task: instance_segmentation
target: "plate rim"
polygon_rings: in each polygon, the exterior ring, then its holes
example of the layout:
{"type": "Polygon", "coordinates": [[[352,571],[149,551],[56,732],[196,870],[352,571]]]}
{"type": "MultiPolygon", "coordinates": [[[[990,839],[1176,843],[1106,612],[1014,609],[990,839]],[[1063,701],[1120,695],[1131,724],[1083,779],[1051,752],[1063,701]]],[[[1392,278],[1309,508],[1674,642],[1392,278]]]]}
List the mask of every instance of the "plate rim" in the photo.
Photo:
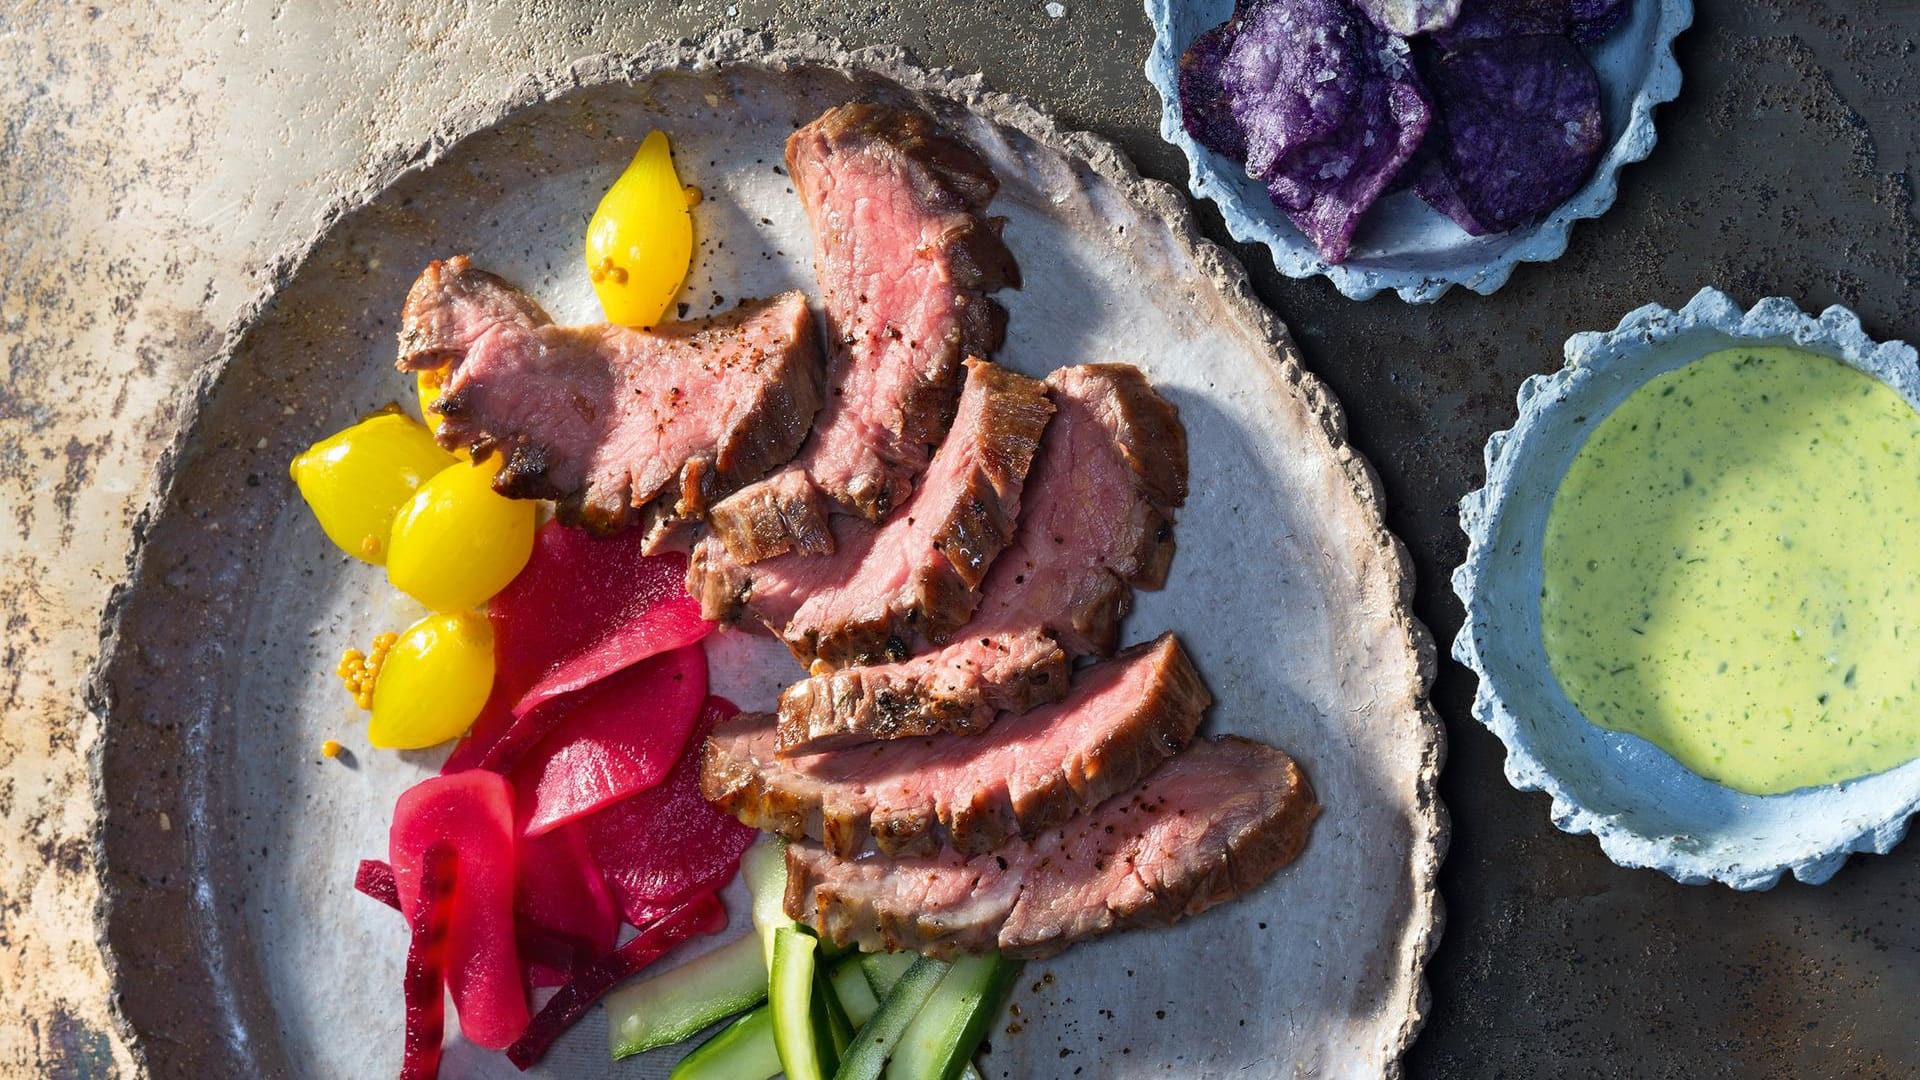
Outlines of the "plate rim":
{"type": "Polygon", "coordinates": [[[822,66],[858,80],[876,77],[921,95],[941,98],[1042,144],[1085,167],[1162,221],[1248,328],[1258,333],[1281,381],[1299,394],[1360,508],[1369,564],[1389,572],[1392,635],[1410,651],[1410,679],[1396,714],[1409,716],[1420,755],[1410,806],[1416,811],[1408,855],[1413,889],[1403,933],[1411,932],[1403,1023],[1389,1045],[1383,1076],[1401,1077],[1404,1057],[1426,1021],[1432,1000],[1426,974],[1446,919],[1437,876],[1450,841],[1451,821],[1437,785],[1446,754],[1446,732],[1429,698],[1439,659],[1433,636],[1413,611],[1415,575],[1408,549],[1386,525],[1382,485],[1373,466],[1348,440],[1345,410],[1322,380],[1307,368],[1287,326],[1256,297],[1245,269],[1227,250],[1201,234],[1187,196],[1170,184],[1144,177],[1115,142],[1063,125],[1037,103],[1021,95],[990,89],[983,73],[920,65],[899,45],[847,47],[831,36],[723,30],[675,40],[657,40],[635,50],[592,54],[558,67],[525,75],[494,98],[460,105],[447,112],[424,138],[375,150],[349,187],[339,190],[300,236],[263,263],[257,288],[229,322],[216,349],[182,380],[178,425],[161,451],[130,532],[123,575],[114,584],[100,619],[99,652],[85,678],[83,700],[103,733],[88,752],[89,789],[97,816],[90,838],[102,887],[92,920],[111,994],[112,1021],[143,1074],[151,1071],[145,1038],[125,1012],[122,971],[111,940],[116,914],[125,904],[107,837],[123,825],[106,788],[106,736],[117,710],[113,685],[122,666],[132,664],[120,632],[123,616],[146,567],[147,547],[173,494],[202,416],[255,326],[333,228],[402,178],[429,168],[463,140],[498,125],[519,110],[601,85],[635,85],[665,74],[749,66],[775,72],[822,66]]]}

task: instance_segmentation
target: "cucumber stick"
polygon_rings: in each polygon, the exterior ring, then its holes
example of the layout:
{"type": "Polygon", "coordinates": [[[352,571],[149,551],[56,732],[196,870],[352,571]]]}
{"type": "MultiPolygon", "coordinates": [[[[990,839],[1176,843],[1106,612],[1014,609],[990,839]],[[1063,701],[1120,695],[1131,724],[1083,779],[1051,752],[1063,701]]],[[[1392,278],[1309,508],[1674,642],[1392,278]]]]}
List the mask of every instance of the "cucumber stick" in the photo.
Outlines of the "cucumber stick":
{"type": "Polygon", "coordinates": [[[880,1006],[880,996],[874,992],[862,969],[862,957],[856,956],[835,963],[830,977],[836,996],[855,1030],[863,1025],[880,1006]]]}
{"type": "MultiPolygon", "coordinates": [[[[812,1006],[816,1033],[824,1031],[831,1044],[835,1062],[845,1053],[852,1040],[855,1029],[831,982],[823,957],[821,962],[816,962],[814,995],[812,1006]]],[[[820,950],[824,953],[824,943],[820,943],[820,950]]]]}
{"type": "Polygon", "coordinates": [[[679,1062],[670,1075],[669,1080],[769,1080],[781,1072],[781,1065],[774,1039],[771,1005],[763,1005],[742,1016],[707,1040],[679,1062]]]}
{"type": "MultiPolygon", "coordinates": [[[[905,952],[861,954],[858,961],[873,993],[883,1000],[890,993],[900,977],[920,958],[918,954],[905,952]]],[[[984,1080],[977,1069],[970,1062],[961,1073],[961,1080],[984,1080]]]]}
{"type": "Polygon", "coordinates": [[[763,835],[743,854],[742,873],[750,892],[752,921],[762,941],[764,968],[771,973],[775,933],[781,927],[798,927],[797,923],[785,914],[784,897],[786,887],[785,842],[775,835],[763,835]]]}
{"type": "Polygon", "coordinates": [[[906,952],[863,954],[859,959],[863,973],[877,998],[884,999],[891,991],[897,981],[919,958],[918,954],[906,952]]]}
{"type": "Polygon", "coordinates": [[[662,974],[616,991],[606,999],[612,1057],[618,1059],[681,1041],[717,1021],[749,1009],[767,998],[766,970],[758,936],[749,935],[662,974]]]}
{"type": "Polygon", "coordinates": [[[970,1065],[970,1060],[1014,982],[1020,965],[996,953],[956,959],[901,1037],[883,1075],[890,1080],[956,1080],[970,1065]]]}
{"type": "Polygon", "coordinates": [[[827,1080],[838,1064],[832,1036],[827,1027],[823,995],[815,994],[815,974],[818,942],[812,935],[796,927],[784,926],[776,928],[769,991],[775,1042],[780,1062],[788,1080],[827,1080]]]}
{"type": "Polygon", "coordinates": [[[895,982],[880,1007],[855,1035],[852,1048],[842,1061],[834,1080],[879,1080],[901,1039],[946,976],[950,966],[933,958],[917,958],[895,982]]]}

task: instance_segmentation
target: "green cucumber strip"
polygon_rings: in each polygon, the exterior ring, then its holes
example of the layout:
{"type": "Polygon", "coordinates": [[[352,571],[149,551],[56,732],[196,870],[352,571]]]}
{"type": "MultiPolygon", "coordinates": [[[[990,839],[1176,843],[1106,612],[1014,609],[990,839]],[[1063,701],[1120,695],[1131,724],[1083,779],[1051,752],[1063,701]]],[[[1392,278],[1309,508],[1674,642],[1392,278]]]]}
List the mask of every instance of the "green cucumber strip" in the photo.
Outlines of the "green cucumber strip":
{"type": "Polygon", "coordinates": [[[908,952],[863,954],[860,958],[860,964],[870,986],[877,998],[884,999],[891,991],[896,982],[920,958],[917,954],[908,952]]]}
{"type": "Polygon", "coordinates": [[[914,960],[904,974],[899,977],[879,1009],[855,1035],[851,1051],[843,1058],[834,1080],[879,1080],[902,1037],[947,974],[949,966],[937,960],[922,957],[914,960]]]}
{"type": "Polygon", "coordinates": [[[814,1017],[817,1038],[824,1038],[830,1041],[836,1063],[852,1041],[854,1027],[832,984],[825,964],[817,963],[815,968],[814,1017]]]}
{"type": "Polygon", "coordinates": [[[956,1080],[966,1068],[1017,976],[1020,965],[996,953],[956,960],[900,1039],[884,1074],[889,1080],[956,1080]]]}
{"type": "Polygon", "coordinates": [[[742,856],[742,872],[751,896],[751,917],[762,942],[765,968],[771,972],[775,933],[781,927],[797,927],[797,923],[785,914],[784,905],[786,885],[785,842],[776,836],[763,834],[742,856]]]}
{"type": "Polygon", "coordinates": [[[835,993],[850,1022],[856,1029],[864,1024],[880,1006],[880,1000],[871,987],[862,969],[861,957],[851,957],[837,963],[832,967],[831,980],[835,993]]]}
{"type": "Polygon", "coordinates": [[[713,1023],[755,1006],[766,999],[767,982],[760,941],[755,935],[748,935],[655,977],[619,989],[606,998],[611,1052],[615,1060],[685,1040],[713,1023]]]}
{"type": "Polygon", "coordinates": [[[763,1005],[740,1017],[696,1048],[678,1063],[669,1076],[669,1080],[769,1080],[781,1072],[781,1064],[774,1041],[771,1005],[763,1005]]]}
{"type": "Polygon", "coordinates": [[[812,935],[794,926],[776,927],[769,990],[775,1043],[781,1065],[789,1080],[826,1080],[837,1066],[830,1039],[815,1027],[814,976],[817,942],[812,935]]]}
{"type": "MultiPolygon", "coordinates": [[[[920,958],[918,954],[907,952],[861,954],[857,959],[868,982],[874,993],[884,999],[904,973],[920,958]]],[[[961,1080],[984,1080],[977,1070],[970,1062],[961,1074],[961,1080]]]]}

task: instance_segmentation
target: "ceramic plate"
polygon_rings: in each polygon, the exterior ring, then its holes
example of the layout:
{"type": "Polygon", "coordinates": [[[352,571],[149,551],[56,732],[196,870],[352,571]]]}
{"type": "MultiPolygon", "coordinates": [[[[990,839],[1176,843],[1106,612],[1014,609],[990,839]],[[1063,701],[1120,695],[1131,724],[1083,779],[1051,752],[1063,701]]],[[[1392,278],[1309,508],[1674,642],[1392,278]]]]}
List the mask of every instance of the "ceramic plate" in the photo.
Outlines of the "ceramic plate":
{"type": "MultiPolygon", "coordinates": [[[[409,284],[428,259],[463,252],[528,289],[564,321],[596,314],[579,259],[582,230],[598,198],[651,127],[671,132],[684,180],[702,187],[695,272],[683,295],[692,316],[790,286],[813,289],[807,225],[780,165],[785,136],[828,106],[860,97],[915,102],[933,110],[983,150],[1004,182],[996,206],[1028,285],[1013,295],[1005,362],[1030,374],[1085,360],[1133,361],[1179,406],[1191,438],[1193,488],[1168,589],[1144,596],[1125,626],[1130,641],[1177,629],[1217,696],[1207,729],[1269,739],[1304,762],[1327,808],[1302,859],[1256,892],[1171,930],[1120,935],[1029,966],[1016,994],[1020,1021],[991,1033],[990,1075],[1391,1076],[1424,1011],[1422,971],[1438,926],[1434,879],[1446,828],[1433,788],[1443,743],[1425,699],[1434,653],[1408,608],[1411,576],[1403,550],[1383,526],[1375,476],[1347,442],[1340,408],[1302,367],[1283,326],[1251,300],[1241,269],[1200,239],[1175,192],[1143,181],[1107,143],[1061,130],[1031,107],[965,80],[913,71],[893,54],[733,37],[580,63],[560,76],[525,83],[513,100],[453,119],[433,143],[384,162],[298,258],[270,269],[271,288],[238,326],[164,472],[166,487],[146,517],[131,583],[109,613],[96,697],[107,718],[101,777],[110,886],[105,917],[125,1020],[155,1075],[365,1077],[392,1073],[400,1058],[403,923],[350,888],[357,859],[381,856],[394,797],[436,767],[438,756],[373,753],[331,670],[342,648],[409,620],[381,574],[332,550],[287,482],[287,461],[307,444],[409,390],[393,369],[395,319],[409,284]],[[357,750],[351,767],[316,753],[329,736],[357,750]]],[[[753,707],[798,673],[789,658],[736,634],[715,647],[716,690],[753,707]]],[[[546,1076],[664,1076],[672,1051],[610,1066],[597,1010],[541,1066],[546,1076]]],[[[514,1076],[506,1060],[453,1041],[447,1076],[514,1076]]]]}
{"type": "Polygon", "coordinates": [[[1235,7],[1233,0],[1145,0],[1156,35],[1145,69],[1163,99],[1162,137],[1179,146],[1189,159],[1192,193],[1215,201],[1235,239],[1267,246],[1279,271],[1295,279],[1323,274],[1347,297],[1362,301],[1390,288],[1407,302],[1431,303],[1456,284],[1486,295],[1502,286],[1520,262],[1554,261],[1565,251],[1574,222],[1602,214],[1615,202],[1620,168],[1646,158],[1655,144],[1652,108],[1677,96],[1682,78],[1672,52],[1673,41],[1692,21],[1692,0],[1634,0],[1630,19],[1603,41],[1584,48],[1600,78],[1608,144],[1589,181],[1538,224],[1491,236],[1473,237],[1407,190],[1387,195],[1374,206],[1356,234],[1349,259],[1339,266],[1328,264],[1238,164],[1198,145],[1182,127],[1175,81],[1180,56],[1197,35],[1226,20],[1235,7]]]}

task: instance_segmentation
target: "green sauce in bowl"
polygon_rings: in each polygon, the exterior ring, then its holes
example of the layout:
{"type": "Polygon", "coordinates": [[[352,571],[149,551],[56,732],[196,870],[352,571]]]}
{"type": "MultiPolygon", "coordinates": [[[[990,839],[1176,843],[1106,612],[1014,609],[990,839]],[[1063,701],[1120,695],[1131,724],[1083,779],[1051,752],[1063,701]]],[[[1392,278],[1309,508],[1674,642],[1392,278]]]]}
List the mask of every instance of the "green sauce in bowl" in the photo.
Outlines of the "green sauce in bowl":
{"type": "Polygon", "coordinates": [[[1644,737],[1703,777],[1746,793],[1774,794],[1878,773],[1920,756],[1920,416],[1893,388],[1834,359],[1792,348],[1754,347],[1714,352],[1645,383],[1599,424],[1570,466],[1551,505],[1544,542],[1540,633],[1552,672],[1572,704],[1594,724],[1644,737]]]}

